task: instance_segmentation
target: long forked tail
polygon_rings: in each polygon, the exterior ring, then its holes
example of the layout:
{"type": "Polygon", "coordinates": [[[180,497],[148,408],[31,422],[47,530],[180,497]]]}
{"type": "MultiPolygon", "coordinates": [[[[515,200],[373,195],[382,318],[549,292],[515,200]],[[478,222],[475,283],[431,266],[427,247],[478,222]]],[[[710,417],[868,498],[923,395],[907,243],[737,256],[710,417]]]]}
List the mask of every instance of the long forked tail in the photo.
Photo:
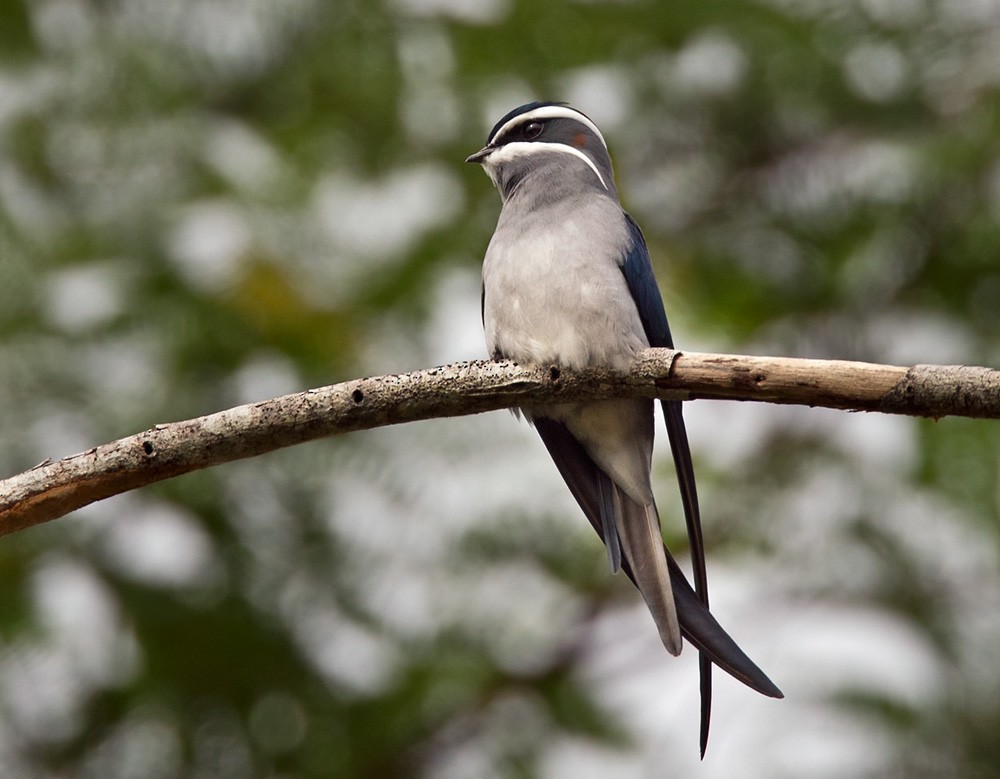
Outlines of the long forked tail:
{"type": "MultiPolygon", "coordinates": [[[[676,562],[664,547],[671,585],[682,635],[701,651],[706,653],[714,663],[740,681],[760,693],[773,698],[783,698],[781,691],[742,650],[703,605],[676,562]]],[[[598,480],[599,469],[581,445],[562,423],[536,416],[534,424],[569,488],[598,534],[603,538],[598,480]]],[[[628,561],[623,559],[622,568],[632,580],[637,580],[628,561]]]]}

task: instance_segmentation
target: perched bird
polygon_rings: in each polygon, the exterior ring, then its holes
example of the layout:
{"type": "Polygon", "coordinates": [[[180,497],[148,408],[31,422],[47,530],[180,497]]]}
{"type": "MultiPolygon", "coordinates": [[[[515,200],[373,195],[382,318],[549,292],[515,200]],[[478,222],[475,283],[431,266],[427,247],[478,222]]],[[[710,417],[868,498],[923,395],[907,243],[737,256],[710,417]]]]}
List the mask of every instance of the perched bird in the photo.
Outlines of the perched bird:
{"type": "MultiPolygon", "coordinates": [[[[634,220],[621,208],[606,142],[596,125],[583,113],[563,103],[533,102],[512,110],[495,124],[485,146],[466,161],[481,164],[499,191],[503,205],[483,262],[482,317],[490,357],[574,369],[589,367],[625,368],[643,348],[674,346],[643,235],[634,220]]],[[[709,614],[703,541],[693,469],[680,401],[662,401],[691,546],[695,587],[690,585],[663,542],[650,479],[654,428],[654,403],[645,399],[614,399],[605,401],[555,404],[520,409],[536,428],[570,490],[606,546],[612,571],[624,570],[637,587],[651,613],[666,650],[679,655],[684,636],[700,651],[701,699],[701,754],[706,749],[711,709],[711,666],[712,662],[763,695],[782,698],[782,693],[709,614]]]]}

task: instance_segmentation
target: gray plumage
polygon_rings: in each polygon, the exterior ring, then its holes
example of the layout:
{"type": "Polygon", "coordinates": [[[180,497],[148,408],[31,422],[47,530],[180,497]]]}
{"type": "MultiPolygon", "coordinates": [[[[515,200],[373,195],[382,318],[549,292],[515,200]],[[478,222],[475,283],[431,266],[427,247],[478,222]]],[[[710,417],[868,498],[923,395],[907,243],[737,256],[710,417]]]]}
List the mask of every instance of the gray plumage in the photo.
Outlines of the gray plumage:
{"type": "MultiPolygon", "coordinates": [[[[598,129],[585,115],[563,104],[533,103],[511,111],[496,124],[485,147],[467,160],[482,164],[500,193],[503,206],[483,263],[483,321],[488,351],[495,358],[570,368],[627,366],[639,349],[673,345],[642,233],[619,203],[607,147],[598,129]]],[[[674,655],[681,651],[683,634],[701,651],[702,755],[707,742],[711,705],[711,662],[768,696],[781,697],[780,692],[709,614],[704,555],[693,469],[679,401],[663,402],[691,545],[696,585],[693,591],[664,547],[650,478],[654,431],[653,401],[620,399],[598,402],[556,404],[520,409],[535,426],[582,509],[606,544],[612,570],[624,569],[635,583],[651,613],[665,648],[674,655]]]]}
{"type": "MultiPolygon", "coordinates": [[[[504,206],[483,262],[483,316],[488,352],[522,363],[555,364],[568,368],[627,366],[638,351],[650,345],[622,271],[623,249],[631,244],[628,225],[615,193],[604,187],[595,172],[572,154],[544,149],[515,159],[500,179],[504,206]]],[[[653,402],[646,400],[613,400],[604,402],[567,404],[522,410],[529,419],[537,414],[564,423],[612,482],[615,525],[642,594],[654,618],[664,645],[673,655],[681,652],[681,638],[650,480],[653,439],[653,402]]]]}

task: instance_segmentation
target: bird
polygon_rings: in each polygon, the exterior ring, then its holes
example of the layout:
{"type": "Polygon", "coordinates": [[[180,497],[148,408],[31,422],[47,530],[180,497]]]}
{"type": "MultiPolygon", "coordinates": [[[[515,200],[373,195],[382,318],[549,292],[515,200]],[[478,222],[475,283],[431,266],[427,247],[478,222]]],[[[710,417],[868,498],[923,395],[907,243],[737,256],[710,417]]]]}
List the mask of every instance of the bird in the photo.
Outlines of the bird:
{"type": "MultiPolygon", "coordinates": [[[[513,108],[492,127],[485,146],[465,160],[483,168],[501,195],[501,210],[482,265],[481,314],[490,359],[570,369],[601,368],[624,370],[643,348],[674,346],[645,239],[636,221],[621,207],[607,142],[590,117],[564,102],[535,101],[513,108]]],[[[654,422],[654,400],[616,398],[599,401],[542,404],[515,410],[533,425],[580,508],[605,544],[612,574],[622,570],[633,581],[651,614],[665,649],[676,656],[685,638],[699,650],[701,757],[707,749],[711,712],[713,663],[761,694],[778,699],[784,695],[718,623],[709,610],[704,544],[692,458],[680,400],[661,400],[692,556],[693,588],[663,541],[651,480],[654,422]]]]}

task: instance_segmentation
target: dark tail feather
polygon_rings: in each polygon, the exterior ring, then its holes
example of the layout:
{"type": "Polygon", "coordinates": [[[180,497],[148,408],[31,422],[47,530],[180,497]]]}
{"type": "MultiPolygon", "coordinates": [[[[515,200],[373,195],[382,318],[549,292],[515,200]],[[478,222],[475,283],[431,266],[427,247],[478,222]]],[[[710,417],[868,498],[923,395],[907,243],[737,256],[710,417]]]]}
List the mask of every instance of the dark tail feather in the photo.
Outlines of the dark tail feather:
{"type": "MultiPolygon", "coordinates": [[[[709,610],[709,601],[706,560],[698,499],[692,459],[682,412],[682,404],[678,401],[663,401],[662,405],[685,518],[691,552],[692,566],[695,584],[695,591],[705,608],[709,610]]],[[[699,656],[700,699],[701,703],[700,720],[700,755],[704,759],[709,735],[712,703],[712,665],[709,657],[702,651],[699,656]]]]}

